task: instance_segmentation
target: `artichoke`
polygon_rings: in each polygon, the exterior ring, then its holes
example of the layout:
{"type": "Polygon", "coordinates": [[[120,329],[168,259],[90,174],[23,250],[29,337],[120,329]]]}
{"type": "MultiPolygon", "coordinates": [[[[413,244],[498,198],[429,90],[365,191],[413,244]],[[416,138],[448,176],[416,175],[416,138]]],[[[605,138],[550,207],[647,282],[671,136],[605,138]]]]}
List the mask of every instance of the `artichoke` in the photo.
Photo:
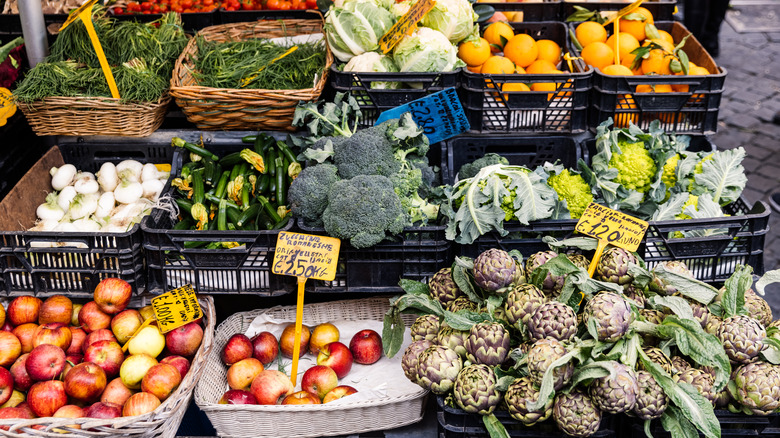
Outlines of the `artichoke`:
{"type": "Polygon", "coordinates": [[[689,362],[683,358],[679,356],[673,356],[671,359],[672,373],[677,374],[681,373],[684,371],[692,368],[689,362]]]}
{"type": "MultiPolygon", "coordinates": [[[[671,285],[666,283],[662,280],[654,275],[652,281],[648,284],[648,288],[655,293],[662,295],[673,295],[678,292],[677,288],[671,285]]],[[[683,276],[694,278],[693,274],[683,262],[679,261],[666,261],[661,263],[668,270],[683,276]]]]}
{"type": "Polygon", "coordinates": [[[630,299],[639,308],[643,308],[645,305],[645,297],[644,290],[638,287],[633,284],[630,284],[624,287],[624,294],[625,298],[630,299]]]}
{"type": "Polygon", "coordinates": [[[447,309],[451,312],[457,312],[463,310],[477,312],[479,308],[478,304],[472,301],[466,296],[461,296],[450,302],[447,309]]]}
{"type": "Polygon", "coordinates": [[[615,283],[622,285],[632,284],[634,277],[628,272],[629,264],[638,264],[637,258],[630,252],[624,249],[616,247],[608,247],[604,252],[596,267],[596,278],[600,280],[615,283]]]}
{"type": "Polygon", "coordinates": [[[514,279],[517,268],[516,261],[507,252],[500,249],[493,248],[481,253],[474,261],[474,280],[478,287],[488,292],[499,292],[504,288],[510,285],[514,279]]]}
{"type": "Polygon", "coordinates": [[[539,396],[539,391],[530,378],[526,376],[515,380],[509,387],[504,395],[504,399],[509,413],[512,417],[527,426],[532,426],[539,422],[547,420],[552,414],[553,398],[549,399],[543,408],[537,411],[529,411],[527,407],[528,403],[535,402],[539,396]]]}
{"type": "Polygon", "coordinates": [[[454,350],[447,347],[439,346],[432,346],[427,349],[420,355],[417,368],[417,372],[420,386],[430,390],[436,394],[444,394],[452,389],[454,382],[463,366],[462,359],[454,350]]]}
{"type": "Polygon", "coordinates": [[[496,388],[497,380],[493,371],[489,366],[482,364],[475,364],[464,367],[458,375],[453,386],[453,397],[457,405],[466,412],[487,415],[491,414],[501,400],[501,394],[496,388]]]}
{"type": "Polygon", "coordinates": [[[723,344],[725,352],[732,361],[744,364],[752,361],[761,352],[764,347],[763,341],[766,336],[766,332],[763,326],[756,320],[747,316],[739,315],[724,319],[718,330],[717,335],[723,344]]]}
{"type": "Polygon", "coordinates": [[[704,397],[714,404],[718,394],[714,390],[714,377],[708,372],[693,368],[689,368],[681,372],[674,374],[673,378],[676,383],[685,382],[691,384],[704,397]]]}
{"type": "Polygon", "coordinates": [[[505,312],[507,320],[510,324],[514,325],[519,322],[523,324],[527,323],[533,313],[538,307],[546,302],[546,298],[541,290],[539,290],[535,285],[528,283],[517,285],[508,291],[504,305],[505,312]]]}
{"type": "MultiPolygon", "coordinates": [[[[644,351],[652,362],[658,365],[667,373],[671,375],[673,372],[672,362],[670,358],[660,349],[655,347],[645,347],[644,351]]],[[[640,370],[644,370],[644,366],[640,362],[639,366],[640,370]]]]}
{"type": "Polygon", "coordinates": [[[548,261],[554,258],[558,255],[555,251],[550,250],[546,251],[542,251],[532,254],[526,259],[525,264],[525,275],[527,280],[530,280],[534,270],[541,266],[548,261]]]}
{"type": "Polygon", "coordinates": [[[552,301],[539,306],[528,321],[527,325],[531,339],[535,341],[547,338],[551,338],[561,341],[569,341],[576,335],[577,329],[577,316],[571,307],[556,301],[552,301]]]}
{"type": "Polygon", "coordinates": [[[436,344],[453,349],[457,354],[463,358],[465,358],[467,353],[465,347],[465,341],[469,335],[469,331],[463,331],[454,329],[445,324],[442,324],[436,338],[436,344]]]}
{"type": "Polygon", "coordinates": [[[503,363],[506,359],[510,350],[510,336],[508,332],[501,324],[497,323],[484,322],[476,324],[472,327],[464,345],[467,353],[467,359],[473,363],[490,365],[493,366],[503,363]]]}
{"type": "Polygon", "coordinates": [[[765,327],[769,326],[772,322],[773,315],[772,314],[772,310],[767,301],[755,293],[752,289],[748,289],[744,296],[745,301],[744,305],[748,315],[759,321],[765,327]]]}
{"type": "Polygon", "coordinates": [[[635,371],[622,363],[613,362],[613,366],[609,375],[598,379],[594,379],[590,386],[590,395],[597,407],[602,411],[609,413],[617,414],[629,411],[635,407],[638,389],[635,371]]]}
{"type": "MultiPolygon", "coordinates": [[[[566,350],[560,342],[554,339],[550,338],[540,340],[535,342],[527,354],[527,360],[529,376],[536,385],[541,385],[544,374],[553,362],[555,362],[566,354],[566,350]]],[[[574,371],[574,364],[570,362],[562,366],[557,367],[553,372],[554,382],[553,384],[556,391],[560,389],[570,381],[574,371]]]]}
{"type": "Polygon", "coordinates": [[[767,415],[780,408],[780,366],[758,361],[740,366],[733,375],[733,384],[729,384],[728,389],[732,398],[748,410],[757,415],[767,415]]]}
{"type": "Polygon", "coordinates": [[[658,310],[650,309],[639,309],[639,313],[642,318],[646,321],[655,324],[661,324],[663,321],[666,315],[662,312],[658,310]]]}
{"type": "Polygon", "coordinates": [[[705,330],[708,333],[717,336],[718,331],[723,321],[722,318],[714,314],[710,314],[705,330]]]}
{"type": "Polygon", "coordinates": [[[441,303],[444,308],[447,308],[452,301],[459,297],[465,295],[460,290],[454,281],[451,268],[443,268],[436,273],[428,282],[430,293],[437,301],[441,303]]]}
{"type": "Polygon", "coordinates": [[[410,329],[412,341],[427,340],[434,343],[440,327],[439,318],[435,315],[423,315],[418,317],[412,325],[410,329]]]}
{"type": "Polygon", "coordinates": [[[601,420],[601,413],[591,398],[579,391],[573,391],[568,394],[560,394],[556,395],[553,407],[553,417],[559,429],[570,436],[577,437],[588,437],[594,434],[598,431],[601,420]]]}
{"type": "MultiPolygon", "coordinates": [[[[526,278],[530,279],[534,271],[545,264],[548,261],[558,256],[558,253],[551,251],[542,251],[531,255],[526,262],[526,278]]],[[[542,284],[542,290],[547,296],[555,298],[559,296],[564,285],[565,276],[558,276],[548,272],[542,284]]],[[[587,270],[589,262],[586,257],[576,254],[566,256],[569,260],[580,268],[587,270]]]]}
{"type": "Polygon", "coordinates": [[[639,390],[637,394],[636,401],[633,411],[637,416],[643,420],[650,420],[660,418],[668,406],[670,400],[665,394],[660,386],[649,372],[645,371],[638,371],[636,375],[636,379],[639,390]]]}
{"type": "Polygon", "coordinates": [[[688,301],[693,314],[695,320],[700,323],[702,329],[706,330],[709,319],[711,315],[709,308],[705,305],[695,301],[688,301]]]}
{"type": "Polygon", "coordinates": [[[595,321],[599,341],[606,342],[615,342],[624,336],[628,331],[632,318],[632,313],[631,308],[627,301],[619,294],[611,292],[600,292],[586,303],[583,315],[587,324],[591,320],[595,321]]]}
{"type": "Polygon", "coordinates": [[[419,340],[411,343],[407,348],[402,356],[401,363],[402,368],[407,378],[414,383],[419,384],[417,369],[419,358],[422,352],[433,345],[430,341],[424,340],[419,340]]]}

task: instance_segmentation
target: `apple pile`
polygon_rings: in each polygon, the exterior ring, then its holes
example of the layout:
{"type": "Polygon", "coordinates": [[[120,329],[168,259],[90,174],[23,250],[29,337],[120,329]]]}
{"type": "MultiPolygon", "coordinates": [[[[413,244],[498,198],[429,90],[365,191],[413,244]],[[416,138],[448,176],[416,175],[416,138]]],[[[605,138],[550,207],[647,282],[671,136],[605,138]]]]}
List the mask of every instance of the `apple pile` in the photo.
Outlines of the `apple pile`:
{"type": "Polygon", "coordinates": [[[296,392],[289,376],[280,371],[265,368],[277,359],[280,352],[282,356],[292,359],[295,339],[295,323],[290,323],[284,329],[279,339],[266,330],[251,339],[243,334],[234,334],[228,340],[221,353],[221,359],[227,367],[227,382],[230,389],[219,400],[219,404],[231,404],[290,405],[327,403],[355,393],[356,389],[347,385],[339,385],[339,379],[343,379],[351,370],[353,363],[369,365],[378,361],[383,354],[382,339],[378,333],[369,329],[361,330],[352,337],[348,347],[339,341],[340,333],[337,327],[330,323],[319,324],[312,330],[304,325],[301,332],[299,357],[303,357],[307,352],[316,357],[316,365],[306,370],[301,381],[301,391],[296,392]]]}
{"type": "Polygon", "coordinates": [[[131,298],[132,287],[122,279],[108,278],[101,281],[94,291],[93,300],[84,304],[75,304],[65,295],[54,295],[44,301],[34,296],[21,296],[12,300],[6,310],[0,305],[0,419],[30,419],[38,417],[91,418],[109,419],[124,416],[136,416],[151,412],[175,391],[190,368],[190,361],[199,349],[204,334],[198,320],[163,335],[153,322],[132,336],[153,313],[151,305],[137,310],[127,308],[131,298]],[[127,356],[122,349],[126,343],[128,352],[127,356]]]}

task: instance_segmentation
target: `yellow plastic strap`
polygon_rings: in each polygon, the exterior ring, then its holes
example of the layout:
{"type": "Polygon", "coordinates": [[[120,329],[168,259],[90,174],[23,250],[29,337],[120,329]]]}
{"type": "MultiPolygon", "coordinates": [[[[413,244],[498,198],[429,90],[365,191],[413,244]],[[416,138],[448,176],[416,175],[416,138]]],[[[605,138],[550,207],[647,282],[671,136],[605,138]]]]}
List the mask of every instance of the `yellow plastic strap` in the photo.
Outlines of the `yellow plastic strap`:
{"type": "Polygon", "coordinates": [[[584,59],[580,57],[576,57],[572,56],[569,52],[566,52],[563,57],[566,62],[567,62],[569,69],[570,72],[574,73],[575,71],[573,65],[573,60],[584,59]]]}
{"type": "Polygon", "coordinates": [[[605,27],[610,24],[614,21],[623,16],[631,12],[642,4],[643,0],[637,0],[624,8],[620,10],[612,17],[606,22],[602,25],[605,27]]]}
{"type": "Polygon", "coordinates": [[[298,277],[297,282],[298,288],[295,329],[295,337],[292,362],[292,366],[290,378],[293,386],[297,386],[297,374],[299,358],[300,354],[303,311],[305,283],[307,279],[304,277],[298,277]]]}
{"type": "Polygon", "coordinates": [[[615,44],[614,51],[615,61],[615,65],[620,65],[620,56],[619,51],[620,43],[620,39],[619,32],[620,34],[619,25],[620,19],[616,20],[614,26],[615,44]]]}
{"type": "Polygon", "coordinates": [[[103,72],[105,76],[113,98],[119,99],[120,97],[116,83],[93,25],[92,20],[92,9],[91,4],[95,4],[95,0],[84,4],[83,6],[64,23],[60,30],[64,29],[70,24],[78,18],[80,18],[84,24],[87,31],[103,72]]]}
{"type": "MultiPolygon", "coordinates": [[[[270,61],[267,65],[260,68],[257,73],[249,77],[242,80],[241,84],[241,88],[245,87],[255,79],[265,68],[278,61],[289,55],[298,49],[298,46],[294,46],[287,50],[286,52],[270,61]]],[[[202,142],[202,136],[201,139],[202,142]]]]}

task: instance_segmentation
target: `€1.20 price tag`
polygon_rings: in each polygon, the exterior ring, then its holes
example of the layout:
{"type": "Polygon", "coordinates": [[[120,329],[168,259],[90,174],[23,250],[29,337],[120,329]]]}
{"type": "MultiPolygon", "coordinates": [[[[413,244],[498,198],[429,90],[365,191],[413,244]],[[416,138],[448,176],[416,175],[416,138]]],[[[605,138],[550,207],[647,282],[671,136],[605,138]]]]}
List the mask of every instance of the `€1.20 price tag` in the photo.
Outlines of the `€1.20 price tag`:
{"type": "Polygon", "coordinates": [[[647,222],[595,203],[590,203],[582,215],[575,228],[576,232],[598,239],[598,246],[588,271],[592,275],[605,247],[610,244],[633,252],[637,250],[648,228],[647,222]]]}
{"type": "Polygon", "coordinates": [[[152,299],[151,303],[160,332],[164,334],[198,319],[203,316],[197,297],[191,285],[186,285],[168,292],[152,299]]]}

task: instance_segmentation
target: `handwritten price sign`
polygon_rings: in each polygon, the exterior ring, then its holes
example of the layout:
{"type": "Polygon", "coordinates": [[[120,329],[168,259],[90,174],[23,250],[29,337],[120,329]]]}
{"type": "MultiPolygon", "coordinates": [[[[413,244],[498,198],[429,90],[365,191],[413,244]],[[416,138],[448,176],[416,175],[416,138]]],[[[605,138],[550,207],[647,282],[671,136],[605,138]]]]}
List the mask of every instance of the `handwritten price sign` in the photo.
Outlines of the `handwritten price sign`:
{"type": "Polygon", "coordinates": [[[417,24],[436,4],[435,0],[419,0],[412,5],[407,13],[402,16],[388,31],[387,33],[380,38],[379,43],[380,50],[384,53],[388,53],[398,42],[415,29],[417,24]]]}
{"type": "Polygon", "coordinates": [[[610,244],[633,252],[637,250],[648,228],[648,223],[628,215],[594,203],[590,203],[582,215],[575,228],[576,232],[598,239],[598,246],[589,268],[589,274],[592,275],[605,247],[610,244]]]}
{"type": "Polygon", "coordinates": [[[191,285],[189,284],[173,290],[152,299],[151,304],[154,311],[154,314],[161,332],[166,333],[200,318],[203,316],[197,297],[191,285]]]}

